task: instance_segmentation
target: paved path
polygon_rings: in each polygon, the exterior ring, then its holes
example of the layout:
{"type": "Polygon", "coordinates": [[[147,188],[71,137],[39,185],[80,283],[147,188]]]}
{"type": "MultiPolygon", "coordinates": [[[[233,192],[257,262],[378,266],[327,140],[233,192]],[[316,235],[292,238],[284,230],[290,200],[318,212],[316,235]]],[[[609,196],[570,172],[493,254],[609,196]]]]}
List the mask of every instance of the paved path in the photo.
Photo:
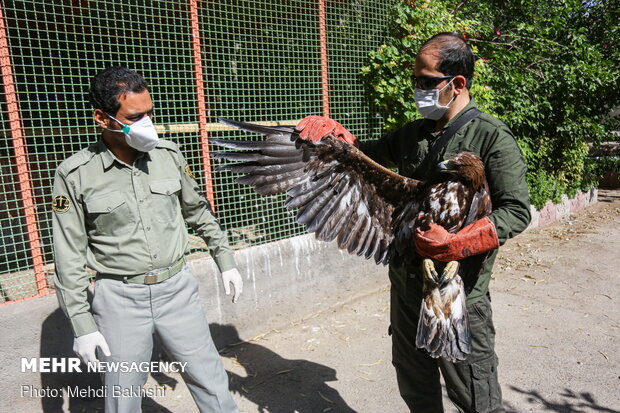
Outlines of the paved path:
{"type": "MultiPolygon", "coordinates": [[[[508,412],[620,412],[620,191],[602,191],[600,202],[561,222],[527,232],[502,247],[491,286],[504,403],[508,412]]],[[[406,407],[399,397],[390,355],[390,339],[387,334],[389,319],[389,288],[387,282],[381,290],[361,292],[347,304],[313,314],[244,343],[228,347],[223,353],[225,366],[231,378],[231,388],[242,412],[357,412],[364,413],[407,412],[406,407]]],[[[197,412],[186,388],[178,377],[164,377],[159,380],[175,387],[166,391],[166,396],[146,401],[144,412],[197,412]]],[[[211,325],[215,329],[235,329],[231,326],[211,325]]],[[[446,413],[455,411],[446,398],[446,413]]],[[[156,382],[151,378],[147,386],[156,386],[156,382]]],[[[304,305],[293,300],[290,305],[304,305]]]]}

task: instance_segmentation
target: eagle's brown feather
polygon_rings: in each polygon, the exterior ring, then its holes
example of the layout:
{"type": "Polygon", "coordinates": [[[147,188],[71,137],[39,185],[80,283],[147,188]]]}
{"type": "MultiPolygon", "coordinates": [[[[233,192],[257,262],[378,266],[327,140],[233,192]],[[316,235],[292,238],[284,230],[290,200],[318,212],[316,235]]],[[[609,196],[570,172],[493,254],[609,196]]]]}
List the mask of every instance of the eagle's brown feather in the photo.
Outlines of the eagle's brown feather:
{"type": "MultiPolygon", "coordinates": [[[[448,160],[459,167],[452,177],[440,182],[422,182],[399,175],[373,161],[355,147],[330,136],[316,143],[300,139],[293,127],[270,127],[223,119],[221,122],[239,129],[266,135],[264,141],[254,142],[233,140],[211,139],[211,142],[222,147],[250,152],[215,152],[213,157],[242,163],[222,165],[217,168],[247,175],[237,178],[237,182],[253,186],[260,195],[287,193],[286,208],[298,209],[296,219],[320,240],[337,242],[338,247],[351,253],[374,259],[376,263],[400,265],[404,262],[419,262],[412,238],[415,227],[426,227],[431,222],[441,225],[450,232],[456,232],[469,223],[490,213],[491,205],[480,158],[470,153],[461,153],[448,160]]],[[[431,356],[457,360],[464,359],[471,350],[471,345],[462,279],[457,275],[448,281],[435,282],[429,279],[424,281],[424,295],[416,341],[418,346],[427,350],[431,356]]],[[[444,271],[445,263],[435,262],[437,272],[444,271]]]]}
{"type": "Polygon", "coordinates": [[[287,192],[285,206],[297,209],[296,219],[320,240],[327,241],[336,240],[339,247],[351,253],[369,258],[373,257],[377,263],[388,264],[396,252],[393,245],[394,235],[397,231],[393,217],[398,216],[413,196],[421,182],[398,175],[370,159],[356,148],[331,137],[317,143],[298,139],[293,128],[281,127],[273,128],[226,120],[227,124],[245,130],[266,134],[266,140],[259,142],[249,142],[215,139],[210,142],[223,147],[251,152],[213,152],[214,157],[243,163],[217,167],[246,175],[235,179],[242,184],[252,185],[259,194],[266,195],[287,192]]]}

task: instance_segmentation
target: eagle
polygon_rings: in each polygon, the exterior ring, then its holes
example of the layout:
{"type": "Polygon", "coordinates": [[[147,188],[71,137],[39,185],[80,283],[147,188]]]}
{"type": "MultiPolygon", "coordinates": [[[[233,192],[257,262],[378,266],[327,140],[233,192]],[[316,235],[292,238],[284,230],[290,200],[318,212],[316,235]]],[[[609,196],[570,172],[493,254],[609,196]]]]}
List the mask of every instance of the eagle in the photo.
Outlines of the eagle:
{"type": "Polygon", "coordinates": [[[471,152],[461,152],[438,164],[438,179],[422,181],[402,176],[376,163],[357,148],[330,135],[317,142],[302,139],[293,126],[265,126],[227,119],[218,119],[221,123],[245,131],[264,135],[263,140],[210,139],[211,143],[230,150],[211,153],[214,158],[232,162],[218,165],[215,170],[225,170],[244,175],[236,178],[237,183],[253,186],[259,195],[287,194],[285,207],[297,210],[296,220],[319,240],[329,242],[335,240],[339,248],[384,265],[422,265],[423,295],[416,338],[417,347],[425,350],[434,358],[442,357],[451,361],[462,361],[471,353],[471,338],[466,307],[466,297],[457,260],[447,263],[420,258],[415,251],[413,232],[417,227],[426,231],[432,221],[452,233],[491,213],[491,202],[481,158],[471,152]]]}

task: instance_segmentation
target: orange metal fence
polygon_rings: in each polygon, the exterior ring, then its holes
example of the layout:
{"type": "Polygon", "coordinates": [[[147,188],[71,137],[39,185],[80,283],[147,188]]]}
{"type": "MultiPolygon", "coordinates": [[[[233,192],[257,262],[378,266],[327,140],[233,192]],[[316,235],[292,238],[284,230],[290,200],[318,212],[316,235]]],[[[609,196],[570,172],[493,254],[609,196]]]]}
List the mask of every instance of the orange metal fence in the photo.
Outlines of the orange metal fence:
{"type": "MultiPolygon", "coordinates": [[[[156,107],[156,126],[162,136],[178,142],[194,170],[202,171],[197,177],[236,249],[302,234],[304,230],[294,222],[293,216],[282,207],[281,197],[262,198],[235,184],[230,173],[211,171],[209,136],[230,137],[239,135],[215,122],[218,116],[269,124],[294,124],[305,115],[320,114],[336,118],[358,136],[378,136],[382,119],[372,112],[358,74],[369,52],[377,48],[385,36],[391,0],[294,0],[283,2],[279,0],[247,1],[154,0],[133,6],[110,0],[60,2],[49,0],[0,0],[0,65],[2,80],[0,99],[0,305],[52,293],[53,251],[51,228],[51,190],[53,173],[60,162],[98,138],[86,94],[91,77],[106,66],[124,65],[140,72],[150,83],[156,107]]],[[[197,252],[203,247],[195,239],[190,246],[197,252]]]]}

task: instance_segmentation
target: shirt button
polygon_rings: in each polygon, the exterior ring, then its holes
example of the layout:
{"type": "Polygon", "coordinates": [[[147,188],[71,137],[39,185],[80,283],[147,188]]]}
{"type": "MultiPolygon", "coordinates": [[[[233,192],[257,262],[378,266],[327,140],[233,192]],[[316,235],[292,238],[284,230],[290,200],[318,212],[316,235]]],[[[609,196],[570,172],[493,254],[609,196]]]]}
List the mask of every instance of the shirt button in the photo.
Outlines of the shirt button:
{"type": "Polygon", "coordinates": [[[139,203],[143,203],[143,201],[145,200],[141,199],[140,198],[139,203]]]}
{"type": "Polygon", "coordinates": [[[150,225],[149,227],[146,228],[148,232],[149,231],[151,230],[151,229],[150,225]]]}
{"type": "Polygon", "coordinates": [[[134,176],[135,176],[139,175],[139,171],[134,171],[134,176]]]}
{"type": "Polygon", "coordinates": [[[158,256],[156,253],[153,257],[156,259],[158,256]]]}

